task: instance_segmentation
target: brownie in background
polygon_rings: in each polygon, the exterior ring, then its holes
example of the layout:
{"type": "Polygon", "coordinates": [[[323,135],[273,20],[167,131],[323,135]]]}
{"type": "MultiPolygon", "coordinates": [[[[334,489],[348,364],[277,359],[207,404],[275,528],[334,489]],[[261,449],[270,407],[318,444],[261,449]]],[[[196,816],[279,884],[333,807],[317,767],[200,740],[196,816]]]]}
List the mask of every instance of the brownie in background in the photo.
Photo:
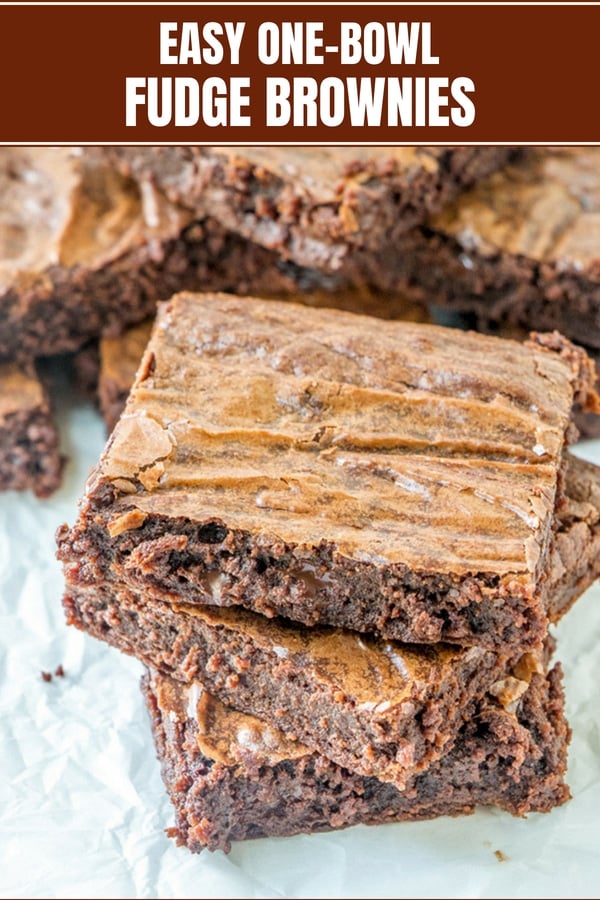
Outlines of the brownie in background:
{"type": "Polygon", "coordinates": [[[58,435],[52,419],[48,394],[43,384],[32,369],[24,371],[14,363],[0,364],[0,490],[32,490],[39,498],[48,497],[60,486],[64,459],[60,456],[58,435]]]}

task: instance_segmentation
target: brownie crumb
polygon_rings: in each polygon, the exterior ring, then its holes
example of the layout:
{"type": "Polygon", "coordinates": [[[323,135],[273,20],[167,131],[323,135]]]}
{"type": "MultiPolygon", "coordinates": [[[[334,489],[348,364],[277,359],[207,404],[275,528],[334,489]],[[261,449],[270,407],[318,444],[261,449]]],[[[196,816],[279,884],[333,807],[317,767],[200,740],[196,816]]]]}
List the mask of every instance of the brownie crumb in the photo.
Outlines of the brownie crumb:
{"type": "Polygon", "coordinates": [[[494,854],[498,861],[501,862],[508,861],[509,857],[504,854],[501,850],[496,850],[495,849],[494,854]]]}
{"type": "Polygon", "coordinates": [[[63,678],[65,676],[65,672],[62,664],[59,664],[55,670],[54,675],[57,677],[63,678]]]}
{"type": "Polygon", "coordinates": [[[52,681],[52,674],[49,672],[45,671],[41,671],[41,677],[43,681],[47,683],[52,681]]]}

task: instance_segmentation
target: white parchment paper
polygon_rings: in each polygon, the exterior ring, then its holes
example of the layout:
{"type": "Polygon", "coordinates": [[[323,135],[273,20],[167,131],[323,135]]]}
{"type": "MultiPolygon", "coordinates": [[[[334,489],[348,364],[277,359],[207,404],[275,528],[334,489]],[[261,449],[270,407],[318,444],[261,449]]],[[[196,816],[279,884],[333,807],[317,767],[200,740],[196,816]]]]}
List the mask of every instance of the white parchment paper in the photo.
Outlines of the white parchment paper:
{"type": "MultiPolygon", "coordinates": [[[[0,494],[0,896],[82,898],[377,897],[599,897],[600,885],[600,588],[592,588],[558,628],[558,657],[564,664],[568,714],[573,730],[568,778],[574,797],[567,805],[550,813],[519,820],[500,812],[483,810],[471,817],[368,828],[359,826],[339,833],[239,843],[228,857],[221,853],[194,855],[170,841],[163,832],[174,820],[160,777],[146,714],[138,687],[141,665],[64,624],[61,605],[62,573],[54,557],[54,532],[60,523],[74,520],[77,500],[87,474],[104,444],[103,425],[93,408],[62,398],[62,428],[70,460],[63,489],[50,500],[40,501],[27,494],[0,494]],[[40,672],[53,671],[62,663],[66,676],[44,683],[40,672]]],[[[580,455],[600,464],[600,441],[579,446],[580,455]]]]}

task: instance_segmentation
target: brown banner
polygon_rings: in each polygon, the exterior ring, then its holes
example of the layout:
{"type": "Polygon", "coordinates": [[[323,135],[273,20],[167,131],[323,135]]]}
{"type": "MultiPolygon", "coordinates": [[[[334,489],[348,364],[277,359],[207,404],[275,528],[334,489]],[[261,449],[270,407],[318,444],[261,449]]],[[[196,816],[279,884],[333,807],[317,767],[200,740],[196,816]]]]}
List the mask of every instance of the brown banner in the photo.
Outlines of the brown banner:
{"type": "Polygon", "coordinates": [[[181,144],[336,143],[600,143],[600,118],[590,110],[597,80],[597,36],[600,32],[600,5],[411,5],[293,4],[90,5],[89,4],[0,6],[0,59],[2,102],[1,143],[177,143],[181,144]]]}

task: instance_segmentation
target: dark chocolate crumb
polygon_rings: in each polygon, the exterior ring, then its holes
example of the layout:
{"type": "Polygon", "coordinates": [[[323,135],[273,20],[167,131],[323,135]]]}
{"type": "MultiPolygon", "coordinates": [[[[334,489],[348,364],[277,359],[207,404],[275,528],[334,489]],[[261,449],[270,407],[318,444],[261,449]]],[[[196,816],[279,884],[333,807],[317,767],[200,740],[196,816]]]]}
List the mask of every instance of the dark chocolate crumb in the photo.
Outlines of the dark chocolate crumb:
{"type": "Polygon", "coordinates": [[[54,675],[61,678],[65,676],[65,672],[62,664],[59,664],[56,669],[54,673],[54,675]]]}
{"type": "Polygon", "coordinates": [[[41,671],[41,677],[44,682],[51,682],[52,680],[52,674],[49,672],[45,671],[41,671]]]}

